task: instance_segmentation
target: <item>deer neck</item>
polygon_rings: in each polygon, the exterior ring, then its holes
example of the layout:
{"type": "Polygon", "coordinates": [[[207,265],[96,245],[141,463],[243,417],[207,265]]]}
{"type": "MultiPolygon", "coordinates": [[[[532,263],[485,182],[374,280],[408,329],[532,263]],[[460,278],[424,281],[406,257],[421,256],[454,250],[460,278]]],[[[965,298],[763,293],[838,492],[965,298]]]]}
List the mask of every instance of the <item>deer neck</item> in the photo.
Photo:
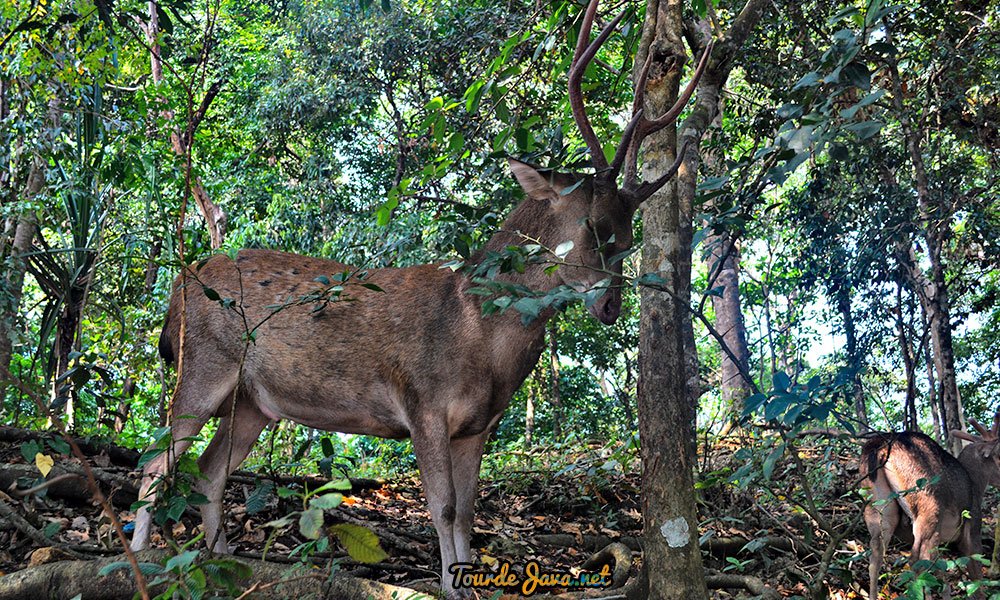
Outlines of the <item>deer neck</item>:
{"type": "Polygon", "coordinates": [[[959,455],[958,459],[967,472],[972,483],[973,492],[977,501],[981,501],[985,493],[988,481],[984,471],[986,466],[983,463],[984,459],[979,455],[974,447],[971,445],[965,447],[959,455]]]}
{"type": "MultiPolygon", "coordinates": [[[[540,244],[550,250],[566,240],[565,235],[560,232],[559,216],[554,211],[548,201],[528,198],[517,206],[486,243],[471,259],[471,264],[478,264],[484,260],[489,252],[502,252],[507,246],[516,245],[540,244]]],[[[562,283],[558,276],[544,273],[547,264],[528,264],[523,273],[514,272],[502,273],[495,278],[499,281],[518,284],[535,291],[547,291],[558,286],[562,283]]]]}

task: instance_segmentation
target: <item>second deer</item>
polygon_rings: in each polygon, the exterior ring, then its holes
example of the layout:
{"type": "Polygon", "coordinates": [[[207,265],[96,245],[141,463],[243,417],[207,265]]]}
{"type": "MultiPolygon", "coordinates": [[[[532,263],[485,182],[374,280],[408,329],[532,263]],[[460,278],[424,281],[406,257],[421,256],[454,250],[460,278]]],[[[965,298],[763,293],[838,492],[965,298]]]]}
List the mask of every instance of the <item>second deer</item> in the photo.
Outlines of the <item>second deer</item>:
{"type": "MultiPolygon", "coordinates": [[[[919,432],[885,433],[867,441],[862,449],[861,468],[864,486],[871,490],[872,500],[865,508],[864,516],[871,538],[871,552],[869,568],[871,600],[876,600],[879,588],[878,579],[887,546],[893,535],[908,540],[912,537],[911,562],[933,559],[939,546],[955,542],[962,556],[971,556],[982,552],[982,504],[987,484],[1000,485],[1000,412],[998,412],[990,430],[970,419],[979,436],[956,430],[950,434],[969,442],[956,459],[931,438],[919,432]]],[[[973,558],[968,564],[968,576],[975,581],[981,578],[982,566],[973,558]]]]}

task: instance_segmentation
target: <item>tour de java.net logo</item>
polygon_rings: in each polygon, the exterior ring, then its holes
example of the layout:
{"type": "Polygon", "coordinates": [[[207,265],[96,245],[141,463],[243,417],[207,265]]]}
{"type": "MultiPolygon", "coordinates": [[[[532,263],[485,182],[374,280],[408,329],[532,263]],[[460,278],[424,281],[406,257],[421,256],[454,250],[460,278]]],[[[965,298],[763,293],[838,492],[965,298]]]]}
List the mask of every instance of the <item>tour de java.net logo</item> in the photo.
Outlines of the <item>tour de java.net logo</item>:
{"type": "Polygon", "coordinates": [[[502,561],[496,571],[477,570],[474,563],[455,563],[449,566],[449,572],[452,576],[451,584],[453,588],[483,589],[488,588],[519,588],[522,595],[529,596],[542,589],[553,588],[583,589],[594,588],[603,589],[611,586],[612,578],[609,565],[604,565],[600,571],[582,571],[576,574],[563,571],[545,571],[535,559],[526,563],[523,573],[519,574],[512,569],[510,562],[502,561]]]}

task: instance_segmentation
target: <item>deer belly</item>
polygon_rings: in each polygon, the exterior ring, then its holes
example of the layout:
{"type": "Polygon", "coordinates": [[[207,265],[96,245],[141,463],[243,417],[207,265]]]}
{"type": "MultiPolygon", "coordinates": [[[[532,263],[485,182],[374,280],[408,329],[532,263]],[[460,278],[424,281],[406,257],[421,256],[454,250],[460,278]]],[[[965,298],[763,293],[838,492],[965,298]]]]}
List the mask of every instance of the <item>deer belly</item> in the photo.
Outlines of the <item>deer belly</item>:
{"type": "Polygon", "coordinates": [[[255,396],[257,408],[271,420],[287,419],[306,426],[327,431],[378,436],[397,439],[409,437],[409,428],[405,420],[401,418],[390,399],[385,396],[346,394],[331,398],[321,390],[307,397],[303,394],[288,390],[283,393],[273,392],[258,385],[255,396]]]}

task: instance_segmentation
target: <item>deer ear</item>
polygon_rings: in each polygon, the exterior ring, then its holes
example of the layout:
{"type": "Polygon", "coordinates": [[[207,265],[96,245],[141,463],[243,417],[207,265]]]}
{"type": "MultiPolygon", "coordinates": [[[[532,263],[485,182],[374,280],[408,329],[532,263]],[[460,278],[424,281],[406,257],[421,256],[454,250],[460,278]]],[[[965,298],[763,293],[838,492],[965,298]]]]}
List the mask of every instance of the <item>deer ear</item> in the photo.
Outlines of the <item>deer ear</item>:
{"type": "Polygon", "coordinates": [[[564,191],[577,185],[577,180],[571,175],[549,171],[541,171],[532,165],[510,158],[508,161],[513,174],[528,196],[532,198],[554,201],[565,198],[564,191]]]}

